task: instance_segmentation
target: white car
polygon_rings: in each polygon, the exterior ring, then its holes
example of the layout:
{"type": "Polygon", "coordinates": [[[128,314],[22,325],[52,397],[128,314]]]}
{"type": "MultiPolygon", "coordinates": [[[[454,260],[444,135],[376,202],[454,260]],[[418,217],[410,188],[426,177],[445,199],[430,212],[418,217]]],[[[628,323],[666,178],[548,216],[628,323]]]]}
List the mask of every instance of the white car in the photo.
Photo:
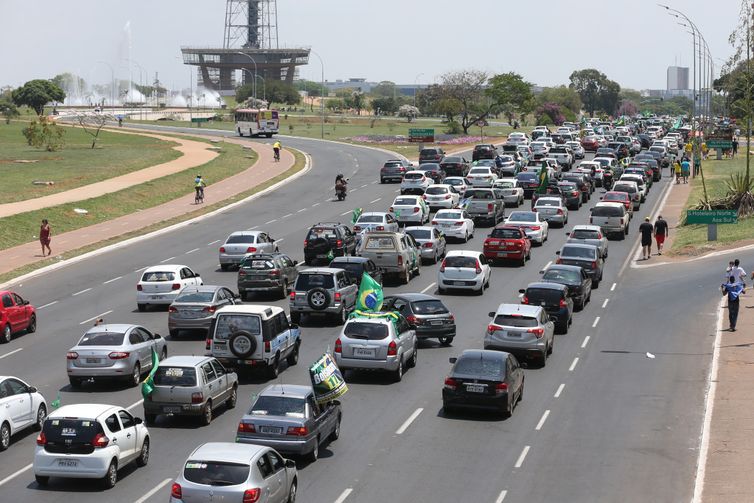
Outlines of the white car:
{"type": "Polygon", "coordinates": [[[460,195],[456,189],[450,184],[436,184],[428,187],[423,197],[427,204],[431,208],[442,208],[451,209],[457,207],[460,200],[460,195]]]}
{"type": "Polygon", "coordinates": [[[464,209],[454,209],[452,210],[441,210],[436,213],[432,221],[432,226],[441,232],[447,237],[451,237],[463,240],[465,242],[474,235],[474,223],[472,219],[464,209]]]}
{"type": "Polygon", "coordinates": [[[170,305],[184,287],[189,286],[204,285],[200,275],[184,265],[168,264],[146,268],[137,284],[137,307],[140,312],[144,312],[149,305],[170,305]]]}
{"type": "Polygon", "coordinates": [[[494,182],[498,177],[491,167],[487,166],[475,166],[477,167],[472,167],[466,177],[467,183],[475,187],[491,187],[494,182]]]}
{"type": "Polygon", "coordinates": [[[453,186],[458,193],[461,198],[463,198],[467,189],[470,188],[466,181],[464,177],[448,177],[444,179],[444,184],[453,186]]]}
{"type": "Polygon", "coordinates": [[[126,410],[118,406],[99,404],[75,404],[61,407],[48,416],[37,439],[33,465],[34,474],[38,485],[43,486],[47,485],[51,477],[100,479],[105,488],[112,488],[117,482],[117,471],[135,460],[137,466],[145,466],[149,460],[150,448],[149,432],[141,419],[133,416],[126,410]]]}
{"type": "Polygon", "coordinates": [[[425,171],[412,170],[405,173],[400,185],[400,191],[401,195],[409,193],[418,194],[423,194],[427,188],[434,183],[432,179],[426,175],[425,171]]]}
{"type": "Polygon", "coordinates": [[[525,133],[521,132],[513,132],[508,135],[506,141],[508,144],[521,145],[527,145],[529,142],[527,137],[525,133]]]}
{"type": "Polygon", "coordinates": [[[493,189],[498,190],[502,193],[503,199],[506,205],[517,207],[521,206],[524,201],[524,188],[518,185],[518,179],[514,178],[503,178],[495,181],[493,189]]]}
{"type": "Polygon", "coordinates": [[[423,196],[409,195],[395,197],[395,199],[388,211],[395,216],[398,223],[406,225],[411,224],[418,225],[422,225],[429,220],[430,209],[424,200],[423,196]]]}
{"type": "Polygon", "coordinates": [[[375,231],[398,232],[399,230],[399,224],[395,217],[391,213],[381,212],[366,212],[361,214],[353,228],[354,233],[358,233],[375,231]]]}
{"type": "Polygon", "coordinates": [[[538,139],[537,141],[534,141],[530,143],[530,147],[531,147],[533,153],[543,153],[546,155],[549,151],[549,149],[548,144],[538,139]]]}
{"type": "Polygon", "coordinates": [[[489,287],[491,268],[483,253],[470,250],[454,250],[448,252],[439,269],[437,282],[439,294],[444,294],[450,289],[472,290],[479,295],[483,294],[485,288],[489,287]]]}
{"type": "Polygon", "coordinates": [[[532,242],[541,245],[547,240],[549,232],[549,224],[543,217],[536,212],[528,211],[512,211],[504,223],[504,225],[512,225],[523,229],[532,242]]]}
{"type": "Polygon", "coordinates": [[[574,155],[575,159],[584,159],[585,155],[585,150],[579,141],[567,141],[566,144],[572,151],[574,155]]]}
{"type": "Polygon", "coordinates": [[[7,376],[0,376],[0,451],[7,450],[11,442],[11,437],[22,430],[32,426],[36,431],[40,430],[47,415],[47,405],[43,396],[38,392],[36,388],[15,377],[7,376]]]}
{"type": "Polygon", "coordinates": [[[268,233],[261,231],[240,231],[231,233],[224,243],[219,249],[219,261],[222,271],[228,270],[232,266],[239,266],[247,254],[255,253],[273,253],[279,251],[274,239],[270,237],[268,233]]]}
{"type": "Polygon", "coordinates": [[[645,202],[648,191],[648,187],[643,178],[642,175],[634,174],[623,174],[618,181],[618,183],[625,182],[627,181],[636,183],[637,187],[639,191],[642,203],[645,202]]]}

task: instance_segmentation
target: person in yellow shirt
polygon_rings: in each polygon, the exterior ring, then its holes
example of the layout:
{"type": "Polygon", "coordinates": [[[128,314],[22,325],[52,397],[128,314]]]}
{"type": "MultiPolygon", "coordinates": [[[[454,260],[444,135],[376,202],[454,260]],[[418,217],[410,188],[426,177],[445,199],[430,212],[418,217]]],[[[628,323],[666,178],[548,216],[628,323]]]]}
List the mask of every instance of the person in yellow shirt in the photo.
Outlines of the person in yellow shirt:
{"type": "Polygon", "coordinates": [[[676,181],[677,184],[680,183],[681,173],[682,168],[680,162],[677,158],[674,165],[674,169],[676,181]]]}
{"type": "Polygon", "coordinates": [[[273,144],[274,157],[275,161],[279,161],[280,159],[281,142],[277,141],[273,144]]]}

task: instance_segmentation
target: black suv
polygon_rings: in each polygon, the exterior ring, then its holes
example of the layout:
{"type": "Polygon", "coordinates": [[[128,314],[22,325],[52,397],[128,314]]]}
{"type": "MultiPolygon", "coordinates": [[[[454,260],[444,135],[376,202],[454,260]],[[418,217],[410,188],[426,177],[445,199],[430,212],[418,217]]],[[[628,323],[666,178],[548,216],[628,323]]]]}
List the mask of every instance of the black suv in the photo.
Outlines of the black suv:
{"type": "Polygon", "coordinates": [[[432,162],[441,163],[445,156],[445,152],[441,148],[437,147],[433,147],[429,148],[422,148],[419,154],[419,163],[432,162]]]}
{"type": "Polygon", "coordinates": [[[347,226],[340,223],[331,223],[319,223],[311,227],[304,242],[304,256],[306,265],[311,265],[318,260],[324,263],[329,263],[331,257],[351,255],[355,253],[356,245],[356,239],[354,234],[347,226]]]}
{"type": "Polygon", "coordinates": [[[564,334],[568,332],[568,328],[572,321],[572,316],[574,308],[574,303],[573,299],[569,294],[568,287],[562,284],[545,282],[529,283],[528,288],[519,290],[519,293],[524,294],[521,302],[524,304],[535,305],[541,305],[545,310],[550,318],[555,324],[555,329],[559,332],[564,334]]]}
{"type": "Polygon", "coordinates": [[[477,161],[481,159],[495,159],[497,155],[497,150],[495,146],[491,144],[480,144],[475,146],[472,152],[472,161],[477,161]]]}

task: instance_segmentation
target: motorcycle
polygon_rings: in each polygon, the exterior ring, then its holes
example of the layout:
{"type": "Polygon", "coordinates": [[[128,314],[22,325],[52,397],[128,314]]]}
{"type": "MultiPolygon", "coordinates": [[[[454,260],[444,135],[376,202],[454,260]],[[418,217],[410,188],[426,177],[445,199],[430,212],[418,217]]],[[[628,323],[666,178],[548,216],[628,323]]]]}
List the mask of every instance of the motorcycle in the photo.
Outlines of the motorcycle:
{"type": "Polygon", "coordinates": [[[335,184],[335,193],[338,200],[338,201],[342,201],[345,200],[347,191],[347,180],[343,181],[335,184]]]}

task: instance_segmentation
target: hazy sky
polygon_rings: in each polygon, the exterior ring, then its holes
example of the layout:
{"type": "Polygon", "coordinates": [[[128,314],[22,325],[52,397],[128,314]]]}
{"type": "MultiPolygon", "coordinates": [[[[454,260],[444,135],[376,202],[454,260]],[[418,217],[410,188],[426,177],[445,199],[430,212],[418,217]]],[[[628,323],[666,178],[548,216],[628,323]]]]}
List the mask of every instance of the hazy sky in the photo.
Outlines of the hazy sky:
{"type": "MultiPolygon", "coordinates": [[[[538,85],[566,84],[572,70],[595,67],[623,86],[637,89],[665,88],[667,65],[691,66],[692,36],[652,0],[464,0],[278,0],[280,46],[311,46],[324,59],[326,80],[362,77],[370,81],[391,80],[401,84],[430,83],[447,71],[472,68],[495,72],[515,71],[538,85]]],[[[131,56],[152,78],[157,70],[162,83],[172,88],[189,87],[189,70],[180,61],[180,45],[222,47],[225,0],[0,0],[3,21],[0,36],[3,60],[0,69],[0,86],[17,85],[33,78],[48,78],[65,71],[76,73],[89,82],[108,83],[111,71],[102,61],[110,63],[120,77],[127,77],[128,37],[124,26],[130,24],[131,56]]],[[[700,28],[715,58],[726,59],[732,51],[726,39],[737,23],[741,0],[668,0],[670,6],[683,11],[700,28]]],[[[313,56],[309,65],[301,69],[301,77],[320,80],[320,62],[313,56]]]]}

